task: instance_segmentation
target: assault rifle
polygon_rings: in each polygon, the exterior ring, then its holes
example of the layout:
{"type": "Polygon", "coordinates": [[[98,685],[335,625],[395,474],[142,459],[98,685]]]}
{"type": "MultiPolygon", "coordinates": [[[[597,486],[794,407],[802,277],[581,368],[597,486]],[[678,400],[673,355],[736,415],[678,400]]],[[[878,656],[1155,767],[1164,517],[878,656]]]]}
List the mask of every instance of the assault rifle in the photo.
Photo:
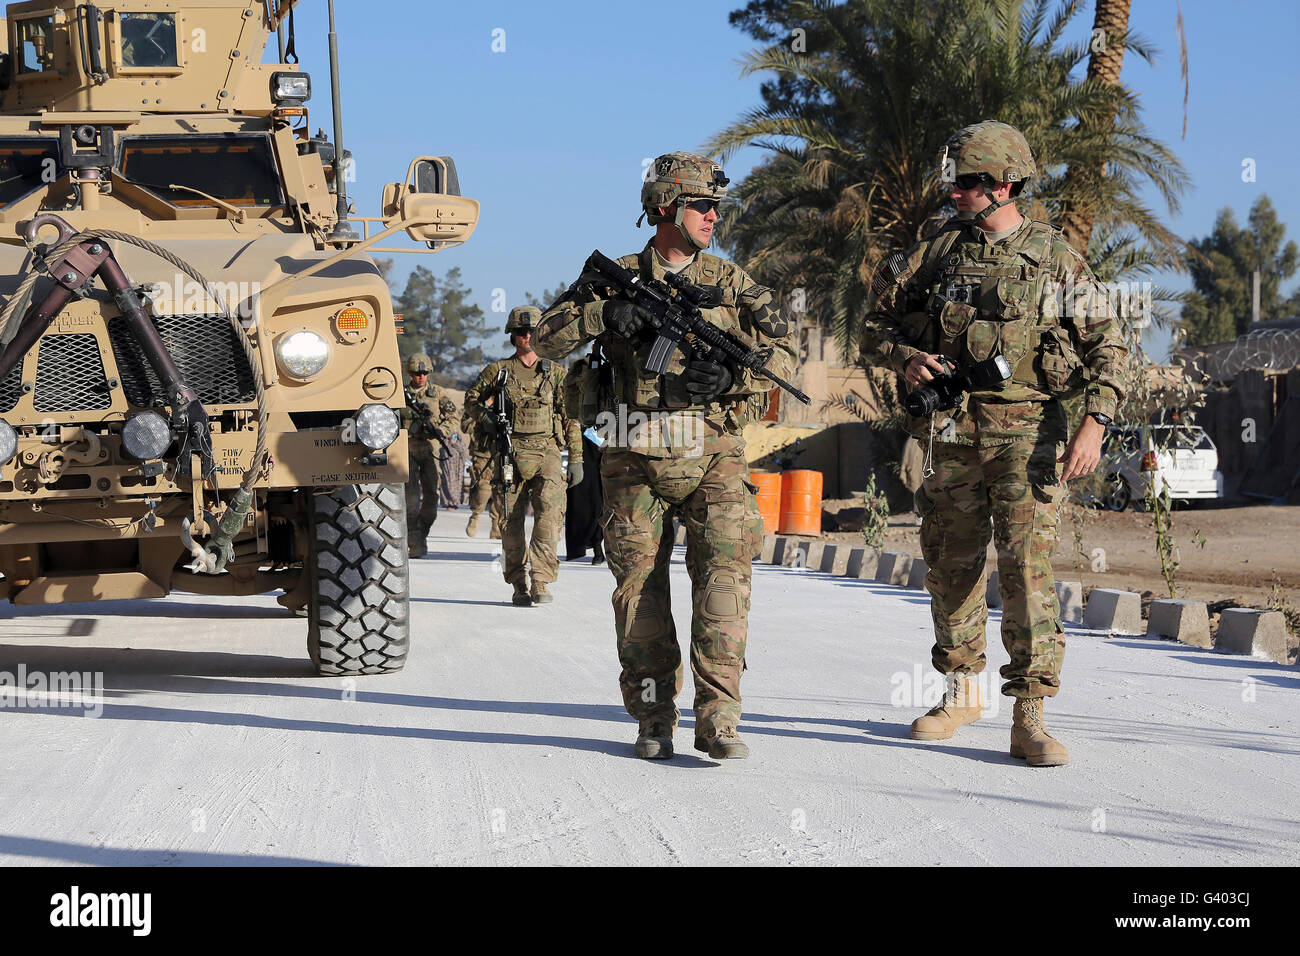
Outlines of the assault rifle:
{"type": "Polygon", "coordinates": [[[650,323],[657,335],[646,362],[645,371],[658,376],[666,371],[673,351],[683,347],[683,341],[689,335],[691,339],[687,346],[704,360],[712,362],[727,361],[736,366],[747,369],[771,381],[805,404],[811,404],[808,396],[767,368],[773,353],[773,348],[752,348],[733,334],[710,323],[701,314],[702,309],[717,307],[720,303],[720,291],[715,287],[693,285],[678,274],[668,273],[663,281],[644,279],[595,250],[587,263],[650,317],[650,323]]]}
{"type": "Polygon", "coordinates": [[[499,475],[501,484],[508,489],[513,486],[515,479],[515,460],[512,436],[513,429],[506,388],[508,373],[507,368],[501,368],[493,389],[493,408],[485,413],[495,415],[495,428],[493,437],[495,465],[499,475]]]}
{"type": "Polygon", "coordinates": [[[451,453],[446,444],[446,434],[434,423],[432,412],[427,403],[416,397],[408,387],[404,389],[406,404],[414,413],[415,420],[423,425],[423,434],[415,436],[425,438],[432,437],[437,440],[444,450],[451,453]]]}

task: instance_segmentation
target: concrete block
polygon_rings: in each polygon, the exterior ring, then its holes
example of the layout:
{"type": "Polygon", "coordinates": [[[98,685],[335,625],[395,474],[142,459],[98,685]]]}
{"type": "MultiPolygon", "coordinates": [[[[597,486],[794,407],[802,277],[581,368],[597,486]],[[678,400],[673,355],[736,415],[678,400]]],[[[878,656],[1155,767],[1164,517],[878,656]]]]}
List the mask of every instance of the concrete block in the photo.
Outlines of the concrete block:
{"type": "Polygon", "coordinates": [[[819,570],[826,546],[825,542],[818,540],[810,541],[805,559],[804,567],[813,570],[819,570]]]}
{"type": "Polygon", "coordinates": [[[929,568],[928,564],[921,558],[917,557],[912,559],[907,582],[907,587],[911,589],[916,589],[925,590],[925,578],[929,568]]]}
{"type": "Polygon", "coordinates": [[[999,572],[995,569],[988,573],[986,587],[986,603],[989,608],[1002,608],[1002,601],[999,589],[999,572]]]}
{"type": "Polygon", "coordinates": [[[766,534],[763,538],[762,546],[760,554],[760,562],[768,564],[773,563],[773,559],[778,538],[776,535],[766,534]]]}
{"type": "Polygon", "coordinates": [[[784,561],[785,553],[790,549],[793,539],[783,536],[779,535],[775,537],[772,553],[768,563],[778,566],[784,565],[784,561]]]}
{"type": "Polygon", "coordinates": [[[850,550],[845,572],[848,577],[860,579],[874,580],[877,571],[880,554],[878,549],[863,547],[855,547],[850,550]]]}
{"type": "Polygon", "coordinates": [[[840,576],[845,575],[851,550],[849,546],[841,544],[827,544],[823,553],[823,557],[819,567],[822,572],[840,576]]]}
{"type": "Polygon", "coordinates": [[[1145,633],[1145,627],[1141,617],[1141,597],[1137,593],[1111,589],[1094,588],[1090,593],[1085,607],[1084,620],[1085,626],[1092,629],[1107,630],[1113,633],[1139,635],[1145,633]]]}
{"type": "Polygon", "coordinates": [[[782,559],[783,566],[803,568],[807,566],[807,560],[810,544],[809,540],[797,538],[789,538],[782,559]]]}
{"type": "Polygon", "coordinates": [[[879,563],[875,579],[877,582],[901,586],[906,586],[913,558],[909,555],[884,551],[880,556],[879,563]]]}
{"type": "Polygon", "coordinates": [[[682,546],[686,544],[686,529],[684,524],[677,524],[675,531],[675,545],[682,546]]]}
{"type": "Polygon", "coordinates": [[[1285,616],[1280,612],[1247,608],[1228,608],[1223,611],[1220,618],[1215,647],[1219,650],[1265,657],[1282,664],[1289,664],[1288,639],[1285,616]]]}
{"type": "Polygon", "coordinates": [[[1073,582],[1055,581],[1055,589],[1060,609],[1060,618],[1063,624],[1083,624],[1083,587],[1081,582],[1073,582]]]}
{"type": "Polygon", "coordinates": [[[1212,647],[1207,606],[1202,602],[1166,599],[1152,601],[1149,611],[1147,636],[1171,638],[1192,646],[1208,649],[1212,647]]]}

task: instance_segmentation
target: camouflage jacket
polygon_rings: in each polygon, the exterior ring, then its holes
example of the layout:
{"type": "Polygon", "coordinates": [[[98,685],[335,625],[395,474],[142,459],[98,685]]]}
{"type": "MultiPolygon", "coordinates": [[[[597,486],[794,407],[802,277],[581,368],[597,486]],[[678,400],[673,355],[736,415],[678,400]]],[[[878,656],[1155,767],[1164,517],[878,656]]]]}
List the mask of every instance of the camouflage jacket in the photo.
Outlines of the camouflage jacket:
{"type": "MultiPolygon", "coordinates": [[[[721,453],[743,446],[743,426],[766,410],[771,382],[746,369],[734,372],[733,385],[713,402],[701,404],[685,390],[683,350],[676,350],[664,375],[656,376],[643,371],[654,338],[650,334],[632,342],[604,328],[602,313],[604,303],[618,295],[599,274],[585,267],[582,275],[544,315],[533,341],[538,354],[559,359],[595,340],[604,361],[601,373],[586,376],[597,394],[585,394],[573,404],[589,406],[603,418],[596,426],[610,444],[628,448],[652,458],[672,458],[721,453]],[[617,425],[620,412],[631,427],[617,425]]],[[[783,377],[792,378],[797,365],[792,326],[782,317],[772,291],[758,284],[733,262],[702,252],[679,275],[694,284],[720,287],[721,306],[701,312],[707,320],[755,347],[774,347],[770,370],[783,377]]],[[[621,257],[618,264],[647,278],[662,279],[664,273],[650,242],[640,253],[621,257]]]]}
{"type": "MultiPolygon", "coordinates": [[[[920,351],[953,357],[958,366],[1003,354],[1013,370],[1011,379],[999,388],[975,392],[956,410],[936,417],[952,416],[955,429],[945,429],[945,439],[967,444],[1013,441],[1047,416],[1062,430],[1069,431],[1057,399],[1085,393],[1084,411],[1114,416],[1124,393],[1123,370],[1126,354],[1118,324],[1085,261],[1050,224],[1025,218],[1014,233],[995,243],[988,242],[974,226],[954,217],[935,233],[907,251],[888,257],[873,279],[869,311],[861,326],[860,350],[863,361],[902,373],[908,361],[920,351]]],[[[910,419],[910,431],[919,435],[930,423],[910,419]]]]}
{"type": "Polygon", "coordinates": [[[579,423],[565,415],[564,389],[565,369],[557,363],[541,358],[530,368],[517,357],[512,356],[487,366],[466,393],[464,423],[471,435],[480,436],[484,430],[478,425],[485,415],[495,414],[494,401],[497,380],[502,370],[506,371],[506,390],[511,411],[512,439],[517,448],[539,450],[551,447],[567,447],[572,462],[582,461],[582,446],[579,423]]]}
{"type": "MultiPolygon", "coordinates": [[[[455,431],[457,427],[455,416],[446,412],[441,408],[443,397],[440,388],[431,382],[427,382],[424,386],[418,389],[414,388],[408,382],[406,389],[416,400],[424,403],[429,409],[431,422],[444,439],[455,431]]],[[[440,446],[435,435],[428,431],[427,425],[421,417],[416,415],[413,409],[408,406],[399,410],[399,415],[412,441],[427,440],[439,450],[440,446]]]]}

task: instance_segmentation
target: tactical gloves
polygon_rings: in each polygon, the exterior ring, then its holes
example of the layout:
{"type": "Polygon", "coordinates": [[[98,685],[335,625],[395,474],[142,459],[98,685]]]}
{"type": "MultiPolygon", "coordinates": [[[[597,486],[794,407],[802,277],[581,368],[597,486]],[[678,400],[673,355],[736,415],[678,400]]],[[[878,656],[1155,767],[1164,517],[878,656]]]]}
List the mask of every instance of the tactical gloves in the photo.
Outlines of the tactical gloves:
{"type": "Polygon", "coordinates": [[[687,390],[693,397],[702,402],[712,401],[731,387],[734,377],[726,365],[710,361],[692,360],[685,367],[683,374],[687,390]]]}
{"type": "Polygon", "coordinates": [[[568,465],[567,488],[574,488],[582,482],[584,477],[584,470],[582,461],[573,461],[571,460],[568,465]]]}
{"type": "Polygon", "coordinates": [[[602,320],[605,328],[616,333],[625,338],[632,338],[649,324],[650,315],[643,309],[630,301],[618,299],[605,301],[602,311],[602,320]]]}

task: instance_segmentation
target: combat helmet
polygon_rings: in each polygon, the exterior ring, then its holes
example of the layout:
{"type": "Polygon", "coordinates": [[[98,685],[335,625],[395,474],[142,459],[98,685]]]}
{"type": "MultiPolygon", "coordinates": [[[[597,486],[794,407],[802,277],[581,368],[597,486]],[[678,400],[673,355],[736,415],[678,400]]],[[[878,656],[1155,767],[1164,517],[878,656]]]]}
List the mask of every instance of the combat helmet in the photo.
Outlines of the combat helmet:
{"type": "Polygon", "coordinates": [[[541,318],[541,309],[531,306],[517,306],[510,311],[505,327],[506,334],[511,335],[517,332],[531,332],[539,326],[541,318]]]}
{"type": "MultiPolygon", "coordinates": [[[[940,165],[946,179],[972,174],[985,174],[984,191],[991,204],[979,213],[958,213],[963,218],[979,222],[1010,201],[993,201],[991,183],[1022,183],[1037,174],[1036,165],[1028,143],[1021,132],[1008,124],[994,121],[984,121],[963,128],[953,135],[944,146],[940,159],[940,165]]],[[[1020,189],[1014,189],[1013,196],[1019,193],[1020,189]]]]}
{"type": "Polygon", "coordinates": [[[643,219],[653,226],[663,222],[672,221],[691,245],[698,249],[705,248],[682,226],[685,204],[679,204],[673,220],[658,214],[658,207],[669,207],[680,198],[704,198],[718,200],[726,197],[729,180],[719,164],[705,156],[684,152],[674,152],[658,156],[647,171],[641,191],[642,216],[637,221],[638,227],[643,219]]]}
{"type": "Polygon", "coordinates": [[[408,360],[406,368],[409,374],[429,374],[432,370],[432,366],[431,361],[427,355],[421,353],[411,356],[408,360]]]}

